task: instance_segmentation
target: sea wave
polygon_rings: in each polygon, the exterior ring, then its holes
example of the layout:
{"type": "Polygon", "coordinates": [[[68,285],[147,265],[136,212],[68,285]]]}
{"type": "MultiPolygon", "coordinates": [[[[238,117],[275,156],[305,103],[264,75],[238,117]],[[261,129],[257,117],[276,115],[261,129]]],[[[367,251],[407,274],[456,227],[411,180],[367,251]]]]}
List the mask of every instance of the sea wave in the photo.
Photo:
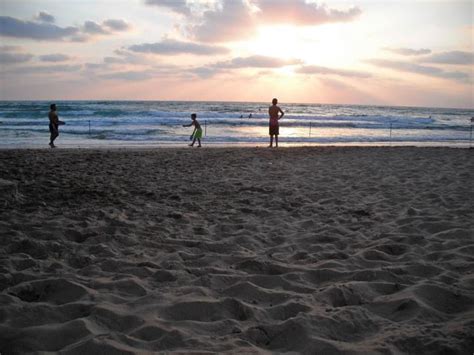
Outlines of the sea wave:
{"type": "MultiPolygon", "coordinates": [[[[78,139],[108,141],[172,141],[188,139],[191,128],[183,128],[182,124],[190,124],[190,113],[197,113],[199,121],[208,134],[205,139],[209,141],[224,142],[245,142],[262,141],[268,138],[268,104],[264,103],[149,101],[57,101],[60,119],[66,122],[66,126],[61,126],[60,131],[62,139],[78,139]]],[[[335,105],[318,104],[281,104],[286,113],[281,122],[281,132],[287,142],[362,142],[383,141],[389,139],[393,141],[467,141],[471,127],[470,117],[474,116],[474,110],[459,109],[377,106],[335,105]]],[[[49,102],[39,101],[6,102],[0,100],[0,136],[1,144],[12,144],[48,135],[48,120],[49,102]]]]}

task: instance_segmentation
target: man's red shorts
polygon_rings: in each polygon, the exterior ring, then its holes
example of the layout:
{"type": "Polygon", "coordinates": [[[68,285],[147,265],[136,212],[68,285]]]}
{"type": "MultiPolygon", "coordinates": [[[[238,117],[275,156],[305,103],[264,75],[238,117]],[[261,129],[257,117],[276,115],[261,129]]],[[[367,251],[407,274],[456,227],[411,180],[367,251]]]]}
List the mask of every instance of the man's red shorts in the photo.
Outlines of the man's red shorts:
{"type": "Polygon", "coordinates": [[[270,125],[269,128],[269,135],[279,135],[279,126],[277,125],[270,125]]]}

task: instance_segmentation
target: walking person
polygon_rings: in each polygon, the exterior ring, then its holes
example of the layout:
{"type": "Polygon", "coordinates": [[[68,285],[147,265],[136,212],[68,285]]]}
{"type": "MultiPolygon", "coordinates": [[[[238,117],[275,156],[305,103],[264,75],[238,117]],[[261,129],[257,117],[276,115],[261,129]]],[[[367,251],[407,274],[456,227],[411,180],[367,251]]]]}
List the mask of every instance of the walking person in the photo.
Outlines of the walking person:
{"type": "Polygon", "coordinates": [[[269,148],[273,147],[273,139],[275,136],[275,147],[278,147],[279,124],[279,120],[284,116],[284,112],[281,110],[279,106],[277,106],[278,101],[275,97],[272,101],[272,106],[269,107],[269,127],[270,143],[269,148]]]}
{"type": "Polygon", "coordinates": [[[183,127],[189,127],[194,125],[194,130],[191,136],[190,135],[190,139],[192,139],[192,143],[188,145],[193,147],[197,139],[198,143],[198,147],[201,147],[202,130],[201,126],[197,120],[197,116],[194,112],[191,116],[192,121],[191,123],[187,125],[183,125],[183,127]]]}
{"type": "Polygon", "coordinates": [[[50,140],[49,144],[51,148],[57,148],[54,144],[54,140],[58,137],[59,133],[59,125],[61,125],[65,124],[64,122],[59,120],[57,112],[57,108],[55,104],[51,104],[50,106],[50,110],[48,115],[49,119],[50,140]]]}

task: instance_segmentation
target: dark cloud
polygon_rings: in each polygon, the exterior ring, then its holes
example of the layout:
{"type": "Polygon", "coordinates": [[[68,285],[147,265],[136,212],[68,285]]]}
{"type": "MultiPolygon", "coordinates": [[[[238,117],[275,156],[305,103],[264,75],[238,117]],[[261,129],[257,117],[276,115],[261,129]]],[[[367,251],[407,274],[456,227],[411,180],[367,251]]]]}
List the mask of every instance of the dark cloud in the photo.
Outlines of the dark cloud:
{"type": "Polygon", "coordinates": [[[40,11],[35,17],[35,19],[41,22],[52,23],[56,22],[55,21],[55,17],[52,15],[44,11],[40,11]]]}
{"type": "Polygon", "coordinates": [[[446,64],[459,65],[474,65],[474,52],[454,51],[447,52],[436,53],[426,57],[420,59],[421,62],[432,63],[446,64]]]}
{"type": "Polygon", "coordinates": [[[199,76],[201,78],[206,79],[204,78],[209,78],[217,74],[220,70],[215,68],[209,67],[197,67],[189,70],[189,73],[199,76]]]}
{"type": "Polygon", "coordinates": [[[49,74],[60,73],[69,72],[67,73],[74,72],[78,72],[82,69],[82,65],[69,65],[65,64],[61,65],[55,64],[57,65],[27,66],[18,67],[12,70],[6,72],[6,73],[21,74],[49,74]]]}
{"type": "Polygon", "coordinates": [[[252,3],[256,5],[260,10],[258,17],[261,21],[269,23],[289,24],[307,26],[318,25],[328,23],[352,21],[361,14],[361,10],[357,7],[353,7],[345,11],[341,10],[327,8],[326,6],[313,3],[309,3],[304,0],[253,0],[252,3]]]}
{"type": "Polygon", "coordinates": [[[302,74],[306,74],[335,75],[345,77],[349,77],[366,78],[371,77],[371,74],[363,72],[349,70],[324,67],[322,66],[309,65],[307,66],[302,66],[297,69],[296,68],[296,72],[302,74]]]}
{"type": "Polygon", "coordinates": [[[131,28],[130,27],[130,26],[125,20],[121,19],[108,19],[103,22],[103,25],[107,27],[113,31],[125,31],[131,28]]]}
{"type": "Polygon", "coordinates": [[[152,43],[146,43],[135,45],[130,46],[129,49],[134,52],[146,53],[150,53],[164,55],[189,54],[200,55],[208,55],[228,53],[230,51],[225,47],[187,42],[167,39],[160,42],[152,43]]]}
{"type": "Polygon", "coordinates": [[[121,71],[123,72],[118,72],[110,73],[99,75],[99,77],[104,79],[111,80],[121,80],[130,81],[147,80],[152,78],[153,77],[152,73],[151,73],[147,71],[121,71]]]}
{"type": "Polygon", "coordinates": [[[166,8],[174,12],[185,15],[190,15],[190,10],[187,4],[186,0],[147,0],[144,2],[148,5],[152,5],[164,8],[166,8]]]}
{"type": "Polygon", "coordinates": [[[72,36],[78,34],[79,29],[75,27],[61,27],[48,23],[38,23],[29,21],[25,21],[6,16],[0,16],[0,35],[2,36],[20,38],[28,38],[38,40],[62,40],[72,36]]]}
{"type": "Polygon", "coordinates": [[[37,40],[63,41],[84,42],[98,35],[110,35],[114,32],[128,30],[131,26],[123,20],[119,19],[109,19],[100,24],[93,21],[85,21],[82,27],[61,27],[44,21],[40,22],[28,21],[22,20],[7,16],[0,16],[0,36],[19,38],[25,38],[37,40]]]}
{"type": "Polygon", "coordinates": [[[41,61],[48,62],[62,62],[71,59],[71,57],[67,55],[61,54],[49,54],[47,55],[43,55],[39,56],[39,58],[41,61]]]}
{"type": "Polygon", "coordinates": [[[93,21],[85,21],[83,27],[83,32],[88,34],[95,35],[105,35],[109,33],[109,32],[100,25],[97,23],[93,21]]]}
{"type": "Polygon", "coordinates": [[[26,53],[6,52],[0,51],[0,64],[13,64],[22,63],[30,61],[33,57],[33,55],[31,54],[26,53]]]}
{"type": "Polygon", "coordinates": [[[84,69],[86,69],[88,71],[102,70],[107,68],[109,67],[108,63],[85,63],[84,65],[84,69]]]}
{"type": "Polygon", "coordinates": [[[123,58],[117,57],[113,57],[109,56],[108,57],[104,57],[104,63],[111,64],[125,64],[128,62],[123,58]]]}
{"type": "Polygon", "coordinates": [[[387,51],[389,51],[396,54],[407,56],[416,56],[430,54],[432,50],[423,48],[421,49],[401,48],[383,48],[387,51]]]}
{"type": "Polygon", "coordinates": [[[465,82],[469,80],[469,75],[463,72],[455,71],[456,72],[445,71],[442,69],[435,67],[420,65],[415,63],[398,61],[381,59],[372,59],[366,61],[369,63],[381,67],[388,68],[399,71],[407,72],[440,78],[449,79],[465,82]]]}
{"type": "Polygon", "coordinates": [[[5,45],[0,47],[0,64],[13,64],[24,63],[30,61],[34,57],[32,54],[26,53],[21,52],[22,48],[18,46],[5,45]]]}

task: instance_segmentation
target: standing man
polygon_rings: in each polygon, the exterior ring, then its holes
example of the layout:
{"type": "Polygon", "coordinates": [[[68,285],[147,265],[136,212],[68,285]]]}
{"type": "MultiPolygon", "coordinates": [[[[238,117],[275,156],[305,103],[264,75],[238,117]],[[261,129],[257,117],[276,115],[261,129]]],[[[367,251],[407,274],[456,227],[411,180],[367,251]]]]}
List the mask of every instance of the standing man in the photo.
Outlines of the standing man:
{"type": "Polygon", "coordinates": [[[269,107],[269,116],[270,118],[269,123],[269,127],[270,143],[269,147],[273,147],[273,138],[275,135],[275,147],[278,147],[279,124],[279,120],[284,116],[284,112],[281,110],[279,106],[277,106],[278,101],[275,97],[272,101],[272,106],[269,107]]]}
{"type": "Polygon", "coordinates": [[[50,107],[50,111],[48,115],[49,117],[50,142],[49,144],[51,148],[55,148],[54,141],[57,138],[59,134],[59,126],[60,122],[56,111],[57,109],[55,104],[51,104],[50,107]]]}

